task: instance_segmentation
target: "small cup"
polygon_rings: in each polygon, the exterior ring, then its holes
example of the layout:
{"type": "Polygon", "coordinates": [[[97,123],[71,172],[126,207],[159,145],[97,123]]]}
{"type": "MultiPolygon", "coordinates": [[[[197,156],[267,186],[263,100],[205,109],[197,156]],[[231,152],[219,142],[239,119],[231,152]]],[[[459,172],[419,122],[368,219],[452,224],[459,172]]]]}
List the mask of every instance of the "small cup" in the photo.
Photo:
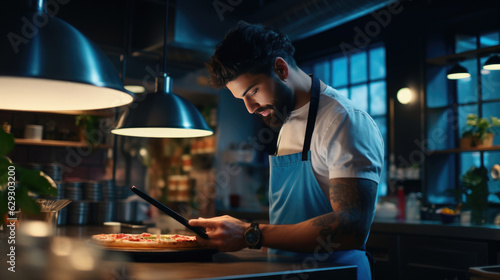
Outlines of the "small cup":
{"type": "Polygon", "coordinates": [[[119,222],[105,222],[103,223],[104,227],[104,232],[107,233],[120,233],[121,229],[121,223],[119,222]]]}
{"type": "Polygon", "coordinates": [[[42,139],[43,131],[43,126],[41,125],[26,125],[25,127],[24,134],[24,138],[29,139],[36,140],[40,140],[42,139]]]}
{"type": "Polygon", "coordinates": [[[463,224],[470,224],[471,222],[471,211],[469,210],[465,211],[461,211],[460,216],[460,223],[463,224]]]}
{"type": "Polygon", "coordinates": [[[58,215],[58,212],[54,211],[49,211],[47,212],[40,212],[37,214],[28,214],[24,212],[21,212],[20,217],[20,226],[22,227],[24,222],[27,221],[41,221],[46,222],[53,235],[56,232],[58,215]]]}

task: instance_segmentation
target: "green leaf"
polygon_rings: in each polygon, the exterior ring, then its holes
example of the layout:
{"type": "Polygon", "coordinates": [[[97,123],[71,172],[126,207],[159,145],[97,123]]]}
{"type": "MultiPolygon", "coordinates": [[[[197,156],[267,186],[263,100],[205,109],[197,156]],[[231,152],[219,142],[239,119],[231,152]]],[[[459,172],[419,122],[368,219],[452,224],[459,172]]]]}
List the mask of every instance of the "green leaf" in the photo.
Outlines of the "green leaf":
{"type": "Polygon", "coordinates": [[[25,168],[16,167],[17,176],[19,177],[19,181],[29,190],[38,194],[55,196],[57,193],[56,185],[52,179],[44,173],[40,171],[34,170],[25,169],[25,168]]]}
{"type": "Polygon", "coordinates": [[[477,119],[477,115],[475,114],[471,114],[473,113],[469,114],[467,117],[467,120],[476,120],[477,119]]]}
{"type": "Polygon", "coordinates": [[[466,125],[471,126],[475,126],[477,122],[476,120],[467,120],[466,123],[466,125]]]}
{"type": "Polygon", "coordinates": [[[6,155],[13,149],[14,145],[14,136],[11,134],[7,133],[2,129],[0,129],[0,156],[4,156],[6,155]]]}
{"type": "Polygon", "coordinates": [[[463,185],[463,187],[466,191],[466,205],[472,209],[482,209],[487,206],[488,200],[487,198],[489,193],[487,183],[489,179],[488,176],[488,170],[483,166],[479,168],[472,166],[467,172],[463,174],[461,178],[463,185]]]}
{"type": "Polygon", "coordinates": [[[21,212],[26,212],[30,214],[36,214],[40,212],[40,207],[36,204],[35,199],[34,199],[28,195],[28,189],[21,184],[20,184],[18,188],[16,190],[16,203],[18,207],[23,211],[21,212]]]}

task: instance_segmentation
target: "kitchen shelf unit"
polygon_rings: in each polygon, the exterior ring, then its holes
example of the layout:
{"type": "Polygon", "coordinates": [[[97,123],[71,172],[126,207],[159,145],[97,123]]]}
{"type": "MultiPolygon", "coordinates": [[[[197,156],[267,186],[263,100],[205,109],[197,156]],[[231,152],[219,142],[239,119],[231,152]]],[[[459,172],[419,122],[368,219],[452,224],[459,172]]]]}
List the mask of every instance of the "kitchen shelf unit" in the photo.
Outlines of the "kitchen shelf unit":
{"type": "Polygon", "coordinates": [[[0,110],[0,122],[7,121],[11,126],[11,132],[14,136],[14,147],[9,156],[15,163],[24,164],[57,164],[63,167],[64,171],[63,178],[80,178],[84,180],[97,180],[113,178],[115,176],[111,173],[113,161],[109,158],[116,153],[113,142],[113,138],[108,129],[115,121],[115,109],[102,109],[104,110],[80,111],[32,111],[0,110]],[[100,130],[91,136],[101,143],[92,145],[80,137],[80,128],[75,125],[75,117],[83,114],[95,117],[99,122],[95,128],[100,130]],[[23,138],[23,131],[26,124],[36,124],[44,126],[44,132],[41,140],[23,138]]]}

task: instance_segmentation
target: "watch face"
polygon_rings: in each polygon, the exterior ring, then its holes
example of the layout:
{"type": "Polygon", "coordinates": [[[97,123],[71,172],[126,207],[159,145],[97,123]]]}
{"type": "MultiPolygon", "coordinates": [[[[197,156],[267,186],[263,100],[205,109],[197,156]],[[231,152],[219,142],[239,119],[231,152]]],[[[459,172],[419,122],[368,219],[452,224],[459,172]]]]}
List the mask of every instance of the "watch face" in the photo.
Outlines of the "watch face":
{"type": "Polygon", "coordinates": [[[245,239],[248,244],[253,245],[257,244],[259,241],[260,237],[257,231],[253,229],[249,230],[248,230],[245,236],[245,239]]]}

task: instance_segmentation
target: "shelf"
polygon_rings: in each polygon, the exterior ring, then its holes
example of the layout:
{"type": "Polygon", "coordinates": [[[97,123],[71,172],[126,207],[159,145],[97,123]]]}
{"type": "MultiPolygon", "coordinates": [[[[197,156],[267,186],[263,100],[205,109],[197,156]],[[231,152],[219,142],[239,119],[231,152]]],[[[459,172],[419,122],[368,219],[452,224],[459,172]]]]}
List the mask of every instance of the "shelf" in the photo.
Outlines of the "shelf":
{"type": "Polygon", "coordinates": [[[426,63],[441,66],[450,65],[453,61],[457,61],[461,59],[470,59],[487,56],[493,53],[500,52],[500,45],[496,46],[493,46],[465,52],[457,54],[446,55],[427,59],[426,63]]]}
{"type": "MultiPolygon", "coordinates": [[[[57,147],[87,147],[88,145],[87,143],[83,142],[72,141],[50,140],[43,140],[23,139],[15,139],[15,144],[18,145],[44,146],[57,147]]],[[[100,145],[99,148],[111,148],[111,146],[107,145],[100,145]]]]}
{"type": "Polygon", "coordinates": [[[498,146],[494,146],[486,148],[482,148],[464,149],[458,148],[454,149],[440,150],[431,150],[427,151],[428,156],[429,155],[436,154],[445,154],[454,153],[469,152],[473,152],[480,151],[478,152],[485,151],[500,151],[500,145],[496,145],[498,146]]]}

